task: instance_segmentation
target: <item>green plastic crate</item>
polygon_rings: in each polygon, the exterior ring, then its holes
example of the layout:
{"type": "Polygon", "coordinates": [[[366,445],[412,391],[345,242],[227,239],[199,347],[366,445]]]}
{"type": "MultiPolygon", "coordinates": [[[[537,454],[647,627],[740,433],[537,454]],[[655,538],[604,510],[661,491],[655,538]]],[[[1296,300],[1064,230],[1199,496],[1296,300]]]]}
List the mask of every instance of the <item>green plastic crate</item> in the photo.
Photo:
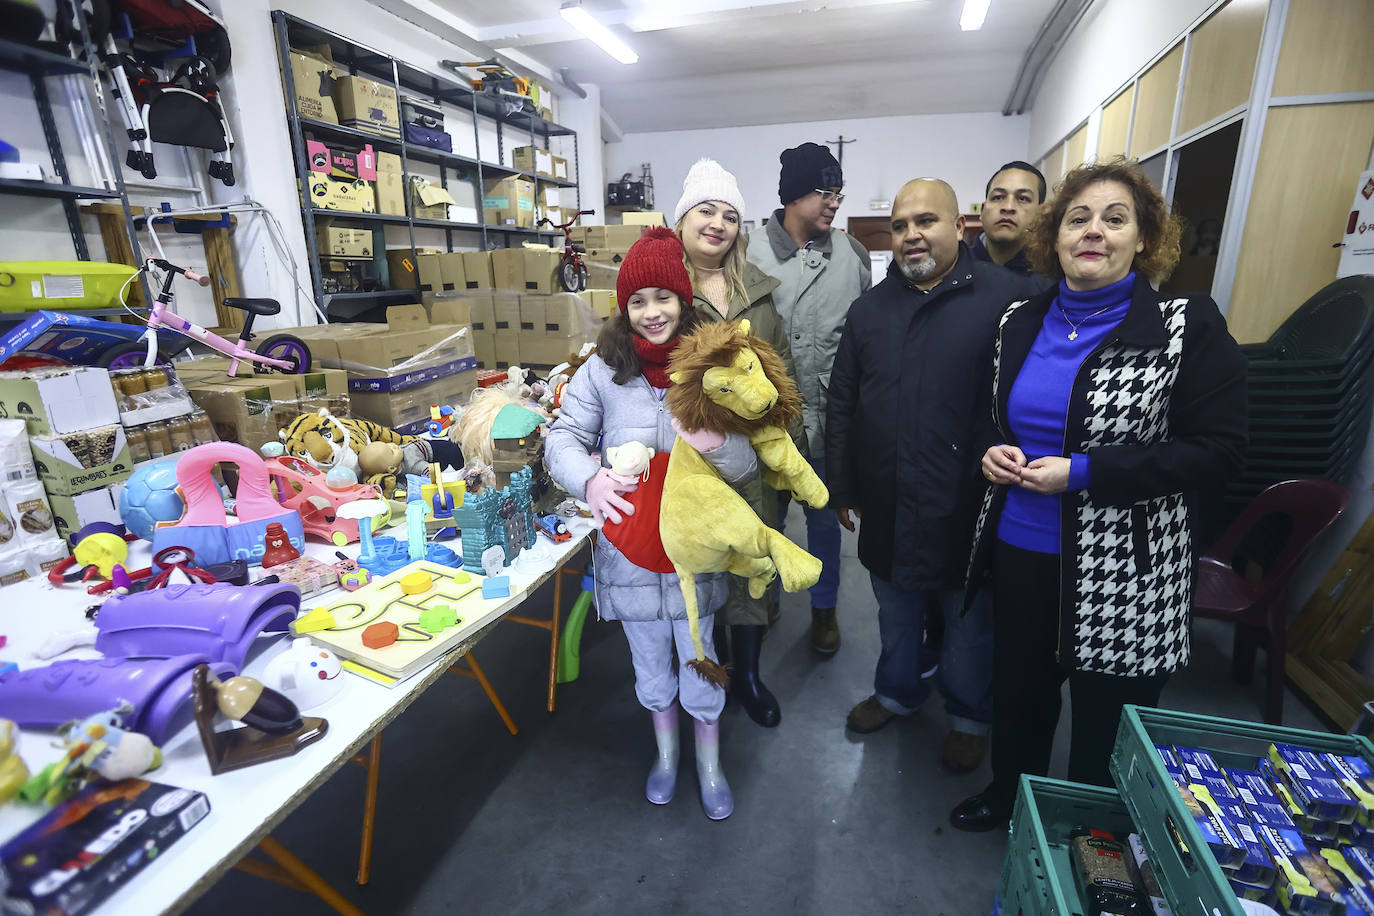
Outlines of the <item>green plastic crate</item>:
{"type": "Polygon", "coordinates": [[[1022,775],[1011,825],[1011,835],[999,890],[1002,916],[1080,916],[1088,911],[1079,893],[1070,851],[1070,831],[1078,825],[1112,832],[1122,843],[1134,829],[1129,811],[1116,790],[1022,775]]]}
{"type": "Polygon", "coordinates": [[[1208,750],[1221,767],[1253,770],[1272,742],[1287,742],[1320,751],[1360,755],[1374,767],[1374,746],[1365,738],[1312,731],[1129,705],[1124,708],[1110,765],[1112,775],[1136,824],[1158,880],[1171,906],[1180,912],[1222,916],[1244,916],[1244,912],[1206,846],[1153,745],[1184,745],[1208,750]]]}
{"type": "Polygon", "coordinates": [[[20,312],[44,309],[65,310],[120,307],[119,292],[137,269],[128,265],[93,261],[0,261],[0,312],[20,312]]]}

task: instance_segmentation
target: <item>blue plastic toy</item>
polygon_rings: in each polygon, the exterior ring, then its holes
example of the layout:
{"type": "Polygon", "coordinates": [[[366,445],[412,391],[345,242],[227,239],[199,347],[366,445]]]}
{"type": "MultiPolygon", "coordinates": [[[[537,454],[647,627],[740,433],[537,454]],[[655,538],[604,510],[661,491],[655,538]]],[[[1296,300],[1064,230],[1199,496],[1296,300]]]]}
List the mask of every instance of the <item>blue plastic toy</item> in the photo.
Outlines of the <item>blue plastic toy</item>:
{"type": "Polygon", "coordinates": [[[497,577],[490,577],[483,580],[482,589],[484,599],[506,598],[510,596],[510,581],[508,576],[501,576],[497,577]]]}

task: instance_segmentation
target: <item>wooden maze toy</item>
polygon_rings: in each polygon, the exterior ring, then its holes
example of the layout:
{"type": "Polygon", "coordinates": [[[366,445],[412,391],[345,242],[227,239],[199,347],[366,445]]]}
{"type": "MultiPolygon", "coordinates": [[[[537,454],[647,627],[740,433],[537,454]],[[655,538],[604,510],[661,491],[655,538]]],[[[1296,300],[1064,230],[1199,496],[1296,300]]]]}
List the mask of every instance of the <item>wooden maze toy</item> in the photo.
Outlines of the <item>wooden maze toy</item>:
{"type": "MultiPolygon", "coordinates": [[[[483,598],[484,576],[419,560],[385,576],[375,577],[367,584],[331,602],[322,602],[310,610],[309,636],[316,642],[329,648],[344,661],[346,669],[389,685],[414,673],[457,646],[500,613],[510,602],[510,598],[483,598]],[[394,642],[385,639],[393,630],[384,624],[395,625],[394,642]]],[[[522,589],[512,588],[511,596],[518,596],[522,589]]]]}

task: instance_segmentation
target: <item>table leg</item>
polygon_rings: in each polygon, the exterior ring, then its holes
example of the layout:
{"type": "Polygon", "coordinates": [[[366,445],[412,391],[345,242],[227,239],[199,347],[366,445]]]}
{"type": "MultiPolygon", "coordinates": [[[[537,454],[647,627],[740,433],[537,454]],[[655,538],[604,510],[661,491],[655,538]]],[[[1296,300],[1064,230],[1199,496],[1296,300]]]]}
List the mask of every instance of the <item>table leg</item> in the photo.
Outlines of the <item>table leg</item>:
{"type": "Polygon", "coordinates": [[[352,759],[367,769],[367,778],[364,805],[360,853],[356,884],[365,885],[369,882],[373,843],[380,765],[381,731],[372,739],[366,758],[361,753],[352,759]]]}
{"type": "Polygon", "coordinates": [[[557,663],[557,654],[562,595],[562,581],[567,569],[559,569],[554,578],[554,595],[551,619],[551,634],[549,658],[549,674],[547,708],[549,713],[555,712],[557,663]]]}
{"type": "Polygon", "coordinates": [[[344,916],[365,916],[362,910],[352,904],[307,865],[268,834],[261,839],[258,848],[296,880],[338,912],[344,916]]]}
{"type": "Polygon", "coordinates": [[[468,651],[461,661],[466,661],[468,668],[462,668],[457,662],[449,668],[450,672],[461,676],[475,678],[480,684],[511,734],[517,736],[518,730],[508,712],[478,664],[472,652],[468,651]]]}

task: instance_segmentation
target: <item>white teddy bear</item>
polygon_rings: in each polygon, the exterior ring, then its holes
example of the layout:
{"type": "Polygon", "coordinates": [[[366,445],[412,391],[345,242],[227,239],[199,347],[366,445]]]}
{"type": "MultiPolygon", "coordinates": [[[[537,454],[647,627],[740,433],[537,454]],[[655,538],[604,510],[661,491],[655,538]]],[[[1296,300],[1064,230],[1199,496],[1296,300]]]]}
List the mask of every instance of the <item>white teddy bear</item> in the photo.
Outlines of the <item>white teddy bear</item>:
{"type": "Polygon", "coordinates": [[[654,450],[637,441],[632,441],[619,446],[614,446],[606,448],[606,457],[612,473],[625,478],[643,477],[647,480],[651,460],[655,453],[654,450]]]}

